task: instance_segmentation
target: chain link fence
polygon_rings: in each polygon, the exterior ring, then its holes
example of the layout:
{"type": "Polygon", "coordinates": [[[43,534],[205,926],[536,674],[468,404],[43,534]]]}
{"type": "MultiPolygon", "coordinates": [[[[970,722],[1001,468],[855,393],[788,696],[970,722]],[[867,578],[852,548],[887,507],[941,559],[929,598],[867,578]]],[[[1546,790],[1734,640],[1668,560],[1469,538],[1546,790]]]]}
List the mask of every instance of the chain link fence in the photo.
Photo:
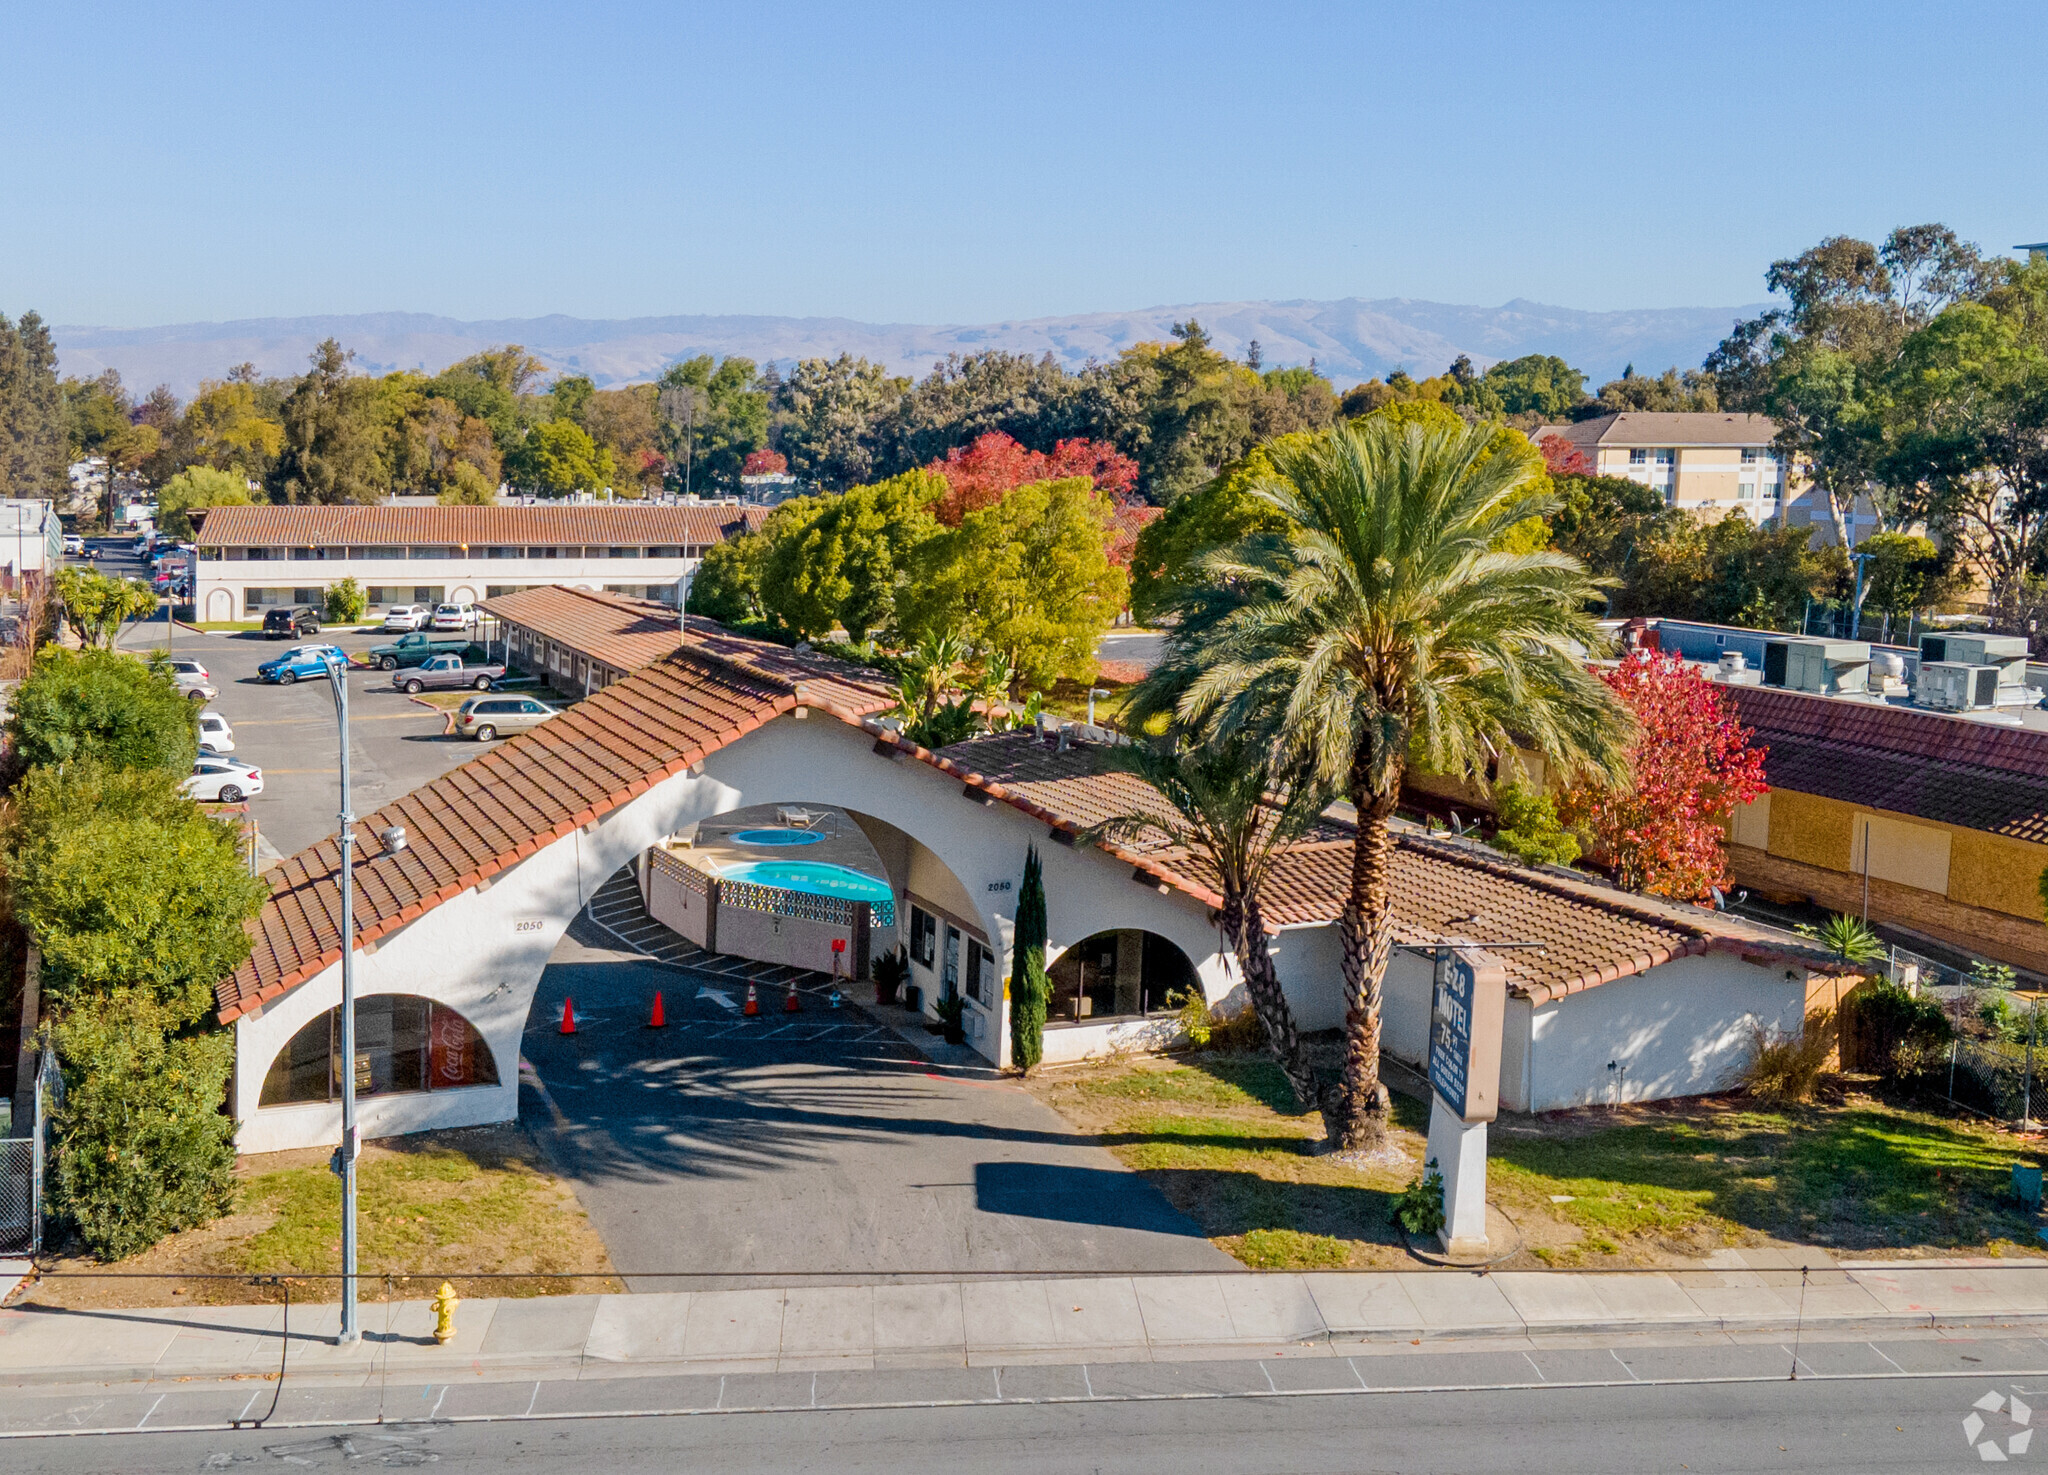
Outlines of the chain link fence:
{"type": "Polygon", "coordinates": [[[62,1099],[62,1079],[52,1051],[45,1049],[40,1055],[32,1115],[26,1135],[0,1139],[0,1256],[15,1257],[33,1256],[41,1250],[51,1120],[62,1099]]]}

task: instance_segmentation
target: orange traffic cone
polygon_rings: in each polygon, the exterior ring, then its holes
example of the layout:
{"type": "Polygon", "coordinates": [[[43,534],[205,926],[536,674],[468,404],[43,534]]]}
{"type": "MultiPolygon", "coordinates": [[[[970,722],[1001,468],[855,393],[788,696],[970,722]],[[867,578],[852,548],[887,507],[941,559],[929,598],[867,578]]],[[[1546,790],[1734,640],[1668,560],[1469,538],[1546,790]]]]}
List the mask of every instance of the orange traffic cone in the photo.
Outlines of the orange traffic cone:
{"type": "Polygon", "coordinates": [[[743,1011],[744,1016],[757,1016],[760,1012],[756,986],[750,982],[748,989],[743,1011]]]}
{"type": "Polygon", "coordinates": [[[648,1028],[657,1029],[665,1027],[665,1015],[662,994],[657,990],[654,997],[648,1028]]]}
{"type": "Polygon", "coordinates": [[[801,1005],[793,981],[787,992],[784,1006],[784,1012],[792,1013],[801,1011],[801,1005]]]}
{"type": "Polygon", "coordinates": [[[561,1022],[559,1028],[560,1034],[569,1035],[577,1032],[572,999],[565,997],[561,1022]]]}

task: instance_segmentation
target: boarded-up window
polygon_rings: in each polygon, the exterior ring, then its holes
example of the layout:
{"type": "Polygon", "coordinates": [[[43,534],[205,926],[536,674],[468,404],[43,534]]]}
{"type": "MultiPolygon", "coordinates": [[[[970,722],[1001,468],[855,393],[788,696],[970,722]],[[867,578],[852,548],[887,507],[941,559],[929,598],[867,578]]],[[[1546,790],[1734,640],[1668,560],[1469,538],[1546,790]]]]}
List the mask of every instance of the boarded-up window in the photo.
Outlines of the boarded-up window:
{"type": "Polygon", "coordinates": [[[1860,876],[1864,872],[1867,843],[1870,877],[1946,895],[1949,875],[1951,842],[1948,830],[1859,812],[1852,819],[1850,869],[1860,876]]]}

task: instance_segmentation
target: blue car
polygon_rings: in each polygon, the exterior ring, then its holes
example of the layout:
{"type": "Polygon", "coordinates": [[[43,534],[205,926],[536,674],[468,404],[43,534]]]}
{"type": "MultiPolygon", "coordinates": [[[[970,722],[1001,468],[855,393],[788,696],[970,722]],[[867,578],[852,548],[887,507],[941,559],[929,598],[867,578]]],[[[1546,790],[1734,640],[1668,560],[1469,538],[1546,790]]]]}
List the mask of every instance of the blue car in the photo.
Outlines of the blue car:
{"type": "Polygon", "coordinates": [[[324,678],[330,673],[327,663],[330,658],[339,660],[345,667],[348,663],[347,655],[338,647],[325,644],[312,644],[293,648],[259,666],[258,675],[263,681],[289,685],[303,678],[324,678]]]}

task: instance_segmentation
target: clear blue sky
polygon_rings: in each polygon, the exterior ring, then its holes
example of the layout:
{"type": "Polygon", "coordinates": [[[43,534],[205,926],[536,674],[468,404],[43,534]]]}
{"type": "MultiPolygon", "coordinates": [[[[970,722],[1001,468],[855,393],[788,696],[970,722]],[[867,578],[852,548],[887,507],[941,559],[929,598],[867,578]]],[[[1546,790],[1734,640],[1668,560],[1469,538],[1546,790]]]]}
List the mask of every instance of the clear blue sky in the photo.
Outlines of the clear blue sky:
{"type": "Polygon", "coordinates": [[[1734,304],[1760,299],[1764,264],[1827,235],[1939,219],[1992,249],[2048,237],[2048,155],[2041,143],[2048,4],[1426,4],[810,3],[465,5],[347,0],[347,4],[8,5],[7,81],[0,88],[0,310],[105,325],[397,309],[467,317],[752,312],[955,323],[1221,299],[1400,295],[1481,304],[1522,297],[1585,308],[1734,304]]]}

